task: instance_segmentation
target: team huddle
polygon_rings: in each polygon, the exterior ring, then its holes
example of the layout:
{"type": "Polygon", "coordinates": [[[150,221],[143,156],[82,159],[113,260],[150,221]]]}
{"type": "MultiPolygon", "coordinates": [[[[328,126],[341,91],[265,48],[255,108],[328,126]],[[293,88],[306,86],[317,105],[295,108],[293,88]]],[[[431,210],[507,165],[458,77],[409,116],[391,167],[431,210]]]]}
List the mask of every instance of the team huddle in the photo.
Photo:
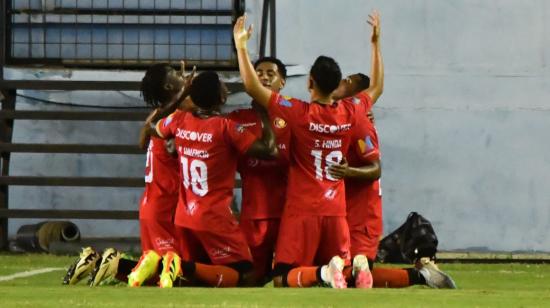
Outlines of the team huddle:
{"type": "Polygon", "coordinates": [[[372,53],[370,78],[362,73],[343,78],[336,60],[325,56],[318,57],[311,68],[308,81],[309,102],[281,95],[287,76],[285,65],[278,59],[271,57],[260,58],[252,65],[247,48],[252,28],[245,29],[246,16],[240,17],[233,28],[241,77],[246,91],[252,99],[251,107],[224,114],[220,111],[227,98],[227,90],[217,73],[210,71],[185,75],[183,62],[180,73],[165,64],[154,65],[148,69],[142,81],[142,95],[147,104],[154,108],[141,130],[140,145],[147,150],[144,193],[141,200],[139,218],[143,254],[138,262],[124,258],[120,252],[110,247],[101,254],[89,247],[84,249],[77,261],[69,268],[64,283],[73,285],[89,275],[89,285],[96,286],[109,277],[124,281],[130,286],[157,285],[161,287],[192,286],[230,287],[247,286],[263,286],[272,280],[275,287],[306,287],[322,285],[338,288],[404,287],[421,283],[436,288],[456,288],[454,281],[427,258],[418,260],[416,266],[403,269],[373,267],[382,231],[382,201],[380,183],[381,167],[378,140],[371,109],[382,93],[384,76],[380,45],[380,19],[376,12],[367,20],[372,27],[372,53]],[[231,209],[237,171],[242,182],[242,202],[238,220],[231,209]]]}

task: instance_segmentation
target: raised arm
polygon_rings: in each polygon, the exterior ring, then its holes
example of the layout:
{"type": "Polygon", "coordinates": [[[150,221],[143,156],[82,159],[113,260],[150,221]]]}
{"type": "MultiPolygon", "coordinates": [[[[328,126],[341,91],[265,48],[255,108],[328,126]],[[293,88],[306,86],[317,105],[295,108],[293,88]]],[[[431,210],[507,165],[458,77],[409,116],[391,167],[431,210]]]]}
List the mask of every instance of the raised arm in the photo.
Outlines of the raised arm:
{"type": "Polygon", "coordinates": [[[256,157],[262,159],[272,159],[276,158],[278,154],[278,150],[274,133],[271,127],[270,121],[268,117],[267,112],[263,107],[259,107],[263,109],[259,111],[262,124],[262,137],[255,141],[249,149],[246,154],[250,156],[256,157]]]}
{"type": "Polygon", "coordinates": [[[235,24],[233,33],[238,59],[240,75],[243,81],[246,92],[259,104],[265,108],[267,108],[271,97],[272,91],[264,87],[261,83],[250,60],[247,48],[247,43],[252,33],[252,26],[249,27],[247,31],[245,28],[246,16],[245,14],[237,19],[235,24]]]}
{"type": "Polygon", "coordinates": [[[371,82],[369,87],[365,91],[372,99],[374,104],[381,95],[384,87],[384,70],[382,57],[380,49],[380,16],[378,12],[374,11],[373,13],[369,15],[368,23],[372,26],[372,30],[371,41],[372,45],[371,68],[371,74],[370,78],[371,82]]]}

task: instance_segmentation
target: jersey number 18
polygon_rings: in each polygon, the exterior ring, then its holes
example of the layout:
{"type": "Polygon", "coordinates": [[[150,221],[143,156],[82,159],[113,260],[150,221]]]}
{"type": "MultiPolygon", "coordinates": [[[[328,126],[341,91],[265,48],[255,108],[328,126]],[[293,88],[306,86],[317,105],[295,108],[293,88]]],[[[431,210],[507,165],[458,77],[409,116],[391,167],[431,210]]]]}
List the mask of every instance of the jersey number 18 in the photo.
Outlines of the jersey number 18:
{"type": "Polygon", "coordinates": [[[183,179],[183,184],[187,190],[191,185],[192,192],[196,195],[201,197],[206,195],[208,192],[208,185],[207,178],[208,174],[207,170],[207,166],[205,162],[197,159],[193,159],[190,163],[187,157],[182,156],[181,159],[183,179]]]}
{"type": "Polygon", "coordinates": [[[330,175],[329,170],[330,166],[337,164],[339,164],[343,156],[341,151],[332,151],[327,154],[323,159],[323,150],[312,150],[311,155],[315,158],[314,162],[316,177],[318,180],[322,180],[325,178],[332,181],[336,181],[339,180],[330,175]],[[323,161],[325,161],[324,168],[323,167],[323,161]]]}

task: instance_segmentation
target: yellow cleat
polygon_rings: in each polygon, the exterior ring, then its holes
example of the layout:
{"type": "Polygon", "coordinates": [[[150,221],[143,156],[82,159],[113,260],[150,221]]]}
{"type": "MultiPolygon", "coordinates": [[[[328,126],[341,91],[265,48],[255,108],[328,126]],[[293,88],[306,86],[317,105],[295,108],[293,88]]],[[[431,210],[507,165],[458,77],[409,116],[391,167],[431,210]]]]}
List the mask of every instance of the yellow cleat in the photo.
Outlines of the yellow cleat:
{"type": "Polygon", "coordinates": [[[98,261],[95,268],[92,272],[89,279],[88,283],[91,287],[100,285],[99,284],[103,281],[110,278],[114,278],[117,273],[119,261],[121,257],[121,253],[114,248],[109,248],[104,251],[100,262],[98,261]]]}
{"type": "Polygon", "coordinates": [[[147,280],[155,276],[157,272],[158,266],[161,256],[154,251],[150,250],[143,253],[137,265],[128,276],[128,285],[131,287],[139,287],[147,280]]]}
{"type": "Polygon", "coordinates": [[[95,267],[97,262],[100,258],[100,256],[92,247],[87,247],[82,250],[78,259],[71,265],[66,274],[63,280],[63,284],[73,285],[77,283],[92,272],[95,267]]]}
{"type": "Polygon", "coordinates": [[[163,258],[163,268],[162,272],[160,276],[159,285],[162,288],[172,288],[174,281],[177,277],[182,275],[181,263],[181,259],[176,253],[172,252],[167,252],[163,258]]]}

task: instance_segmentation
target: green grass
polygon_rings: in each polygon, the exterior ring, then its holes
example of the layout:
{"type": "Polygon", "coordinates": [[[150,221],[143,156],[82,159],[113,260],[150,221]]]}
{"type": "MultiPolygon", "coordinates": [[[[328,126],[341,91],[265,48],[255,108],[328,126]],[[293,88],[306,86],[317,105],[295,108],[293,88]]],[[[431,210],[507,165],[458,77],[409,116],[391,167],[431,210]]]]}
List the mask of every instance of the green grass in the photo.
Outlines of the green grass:
{"type": "MultiPolygon", "coordinates": [[[[172,307],[260,307],[273,306],[296,307],[484,307],[550,307],[550,265],[502,264],[443,264],[441,268],[453,277],[459,286],[459,290],[435,290],[419,286],[402,289],[344,290],[337,290],[322,288],[300,289],[251,288],[233,289],[180,288],[176,289],[160,289],[151,287],[135,289],[131,289],[121,285],[90,288],[83,284],[75,286],[64,286],[60,283],[65,270],[41,274],[29,277],[0,282],[0,307],[172,307]]],[[[0,254],[0,277],[24,271],[49,267],[67,267],[75,258],[46,255],[22,255],[0,254]]]]}

